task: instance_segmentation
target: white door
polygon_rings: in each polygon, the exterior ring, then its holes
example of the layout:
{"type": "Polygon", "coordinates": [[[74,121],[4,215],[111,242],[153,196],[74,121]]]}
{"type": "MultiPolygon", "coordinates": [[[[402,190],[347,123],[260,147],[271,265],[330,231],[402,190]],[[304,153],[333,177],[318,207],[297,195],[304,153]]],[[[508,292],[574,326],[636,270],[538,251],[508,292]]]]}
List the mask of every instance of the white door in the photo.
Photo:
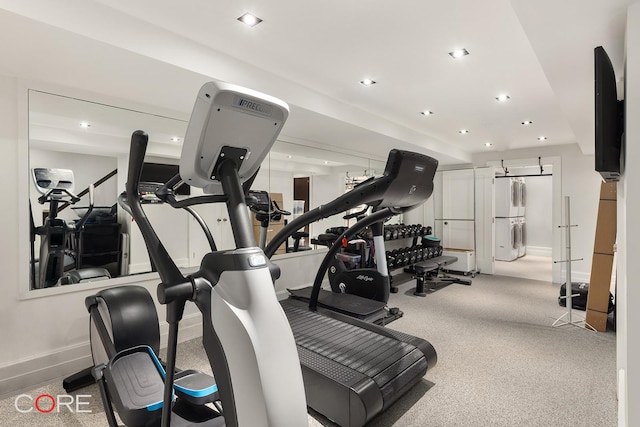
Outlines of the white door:
{"type": "Polygon", "coordinates": [[[475,169],[475,181],[476,201],[475,206],[476,262],[477,270],[482,273],[487,274],[494,274],[495,248],[495,200],[496,196],[495,181],[495,172],[493,167],[484,167],[475,169]]]}
{"type": "Polygon", "coordinates": [[[455,220],[474,220],[474,169],[463,169],[465,170],[442,171],[442,192],[443,196],[442,203],[442,219],[455,220]]]}

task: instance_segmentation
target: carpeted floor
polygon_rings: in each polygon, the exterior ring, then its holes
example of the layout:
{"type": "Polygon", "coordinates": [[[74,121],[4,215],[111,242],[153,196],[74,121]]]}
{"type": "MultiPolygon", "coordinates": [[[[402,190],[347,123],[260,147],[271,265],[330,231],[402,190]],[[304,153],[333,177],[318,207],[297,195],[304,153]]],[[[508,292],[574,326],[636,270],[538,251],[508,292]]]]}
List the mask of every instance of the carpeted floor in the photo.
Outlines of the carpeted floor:
{"type": "MultiPolygon", "coordinates": [[[[399,283],[400,292],[391,296],[390,305],[400,307],[405,313],[404,317],[392,323],[390,327],[428,339],[438,351],[438,365],[428,372],[422,382],[411,390],[393,406],[370,423],[371,427],[394,426],[432,426],[436,427],[471,426],[554,426],[604,427],[617,425],[615,332],[597,333],[570,326],[555,328],[550,324],[565,311],[557,303],[558,287],[547,282],[508,277],[480,275],[474,278],[472,287],[454,284],[429,293],[424,299],[412,295],[413,282],[399,283]]],[[[64,411],[58,414],[20,414],[14,407],[15,397],[0,401],[0,426],[107,426],[96,386],[78,392],[91,396],[90,413],[70,414],[64,411]]],[[[209,369],[199,341],[195,340],[179,345],[178,366],[209,369]]],[[[30,395],[63,393],[59,380],[49,385],[35,389],[30,395]]],[[[318,414],[311,414],[308,426],[331,426],[335,425],[318,414]]]]}
{"type": "Polygon", "coordinates": [[[494,275],[507,276],[535,280],[548,281],[552,281],[552,268],[553,262],[551,257],[547,257],[530,255],[526,255],[513,261],[495,261],[494,266],[494,275]]]}

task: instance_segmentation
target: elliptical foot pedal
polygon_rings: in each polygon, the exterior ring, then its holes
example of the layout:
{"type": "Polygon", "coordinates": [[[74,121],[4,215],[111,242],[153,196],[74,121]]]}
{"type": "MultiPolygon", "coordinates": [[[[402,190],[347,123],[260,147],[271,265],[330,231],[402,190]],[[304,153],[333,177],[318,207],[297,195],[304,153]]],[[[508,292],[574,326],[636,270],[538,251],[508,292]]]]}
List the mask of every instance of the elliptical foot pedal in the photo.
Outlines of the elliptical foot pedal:
{"type": "Polygon", "coordinates": [[[120,417],[126,426],[137,426],[150,425],[154,422],[159,421],[162,414],[164,382],[160,363],[150,347],[146,346],[138,346],[118,352],[106,366],[104,372],[104,376],[108,384],[114,385],[109,387],[109,389],[113,402],[120,417]]]}
{"type": "Polygon", "coordinates": [[[185,370],[175,374],[174,383],[174,389],[177,396],[187,402],[196,405],[203,405],[207,403],[211,403],[219,400],[218,388],[216,384],[215,379],[211,376],[196,370],[185,370]]]}

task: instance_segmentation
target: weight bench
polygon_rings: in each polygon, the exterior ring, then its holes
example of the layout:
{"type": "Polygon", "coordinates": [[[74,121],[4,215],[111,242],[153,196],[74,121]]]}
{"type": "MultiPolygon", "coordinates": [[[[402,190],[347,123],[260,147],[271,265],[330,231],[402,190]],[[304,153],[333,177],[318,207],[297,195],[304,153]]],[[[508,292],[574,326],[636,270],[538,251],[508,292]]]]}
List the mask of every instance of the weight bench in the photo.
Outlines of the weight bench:
{"type": "Polygon", "coordinates": [[[425,297],[426,293],[424,287],[425,283],[435,287],[447,284],[456,283],[470,286],[473,282],[469,279],[465,279],[445,274],[443,270],[444,267],[457,261],[457,257],[449,256],[440,256],[419,262],[413,265],[412,269],[416,279],[416,288],[413,295],[425,297]]]}

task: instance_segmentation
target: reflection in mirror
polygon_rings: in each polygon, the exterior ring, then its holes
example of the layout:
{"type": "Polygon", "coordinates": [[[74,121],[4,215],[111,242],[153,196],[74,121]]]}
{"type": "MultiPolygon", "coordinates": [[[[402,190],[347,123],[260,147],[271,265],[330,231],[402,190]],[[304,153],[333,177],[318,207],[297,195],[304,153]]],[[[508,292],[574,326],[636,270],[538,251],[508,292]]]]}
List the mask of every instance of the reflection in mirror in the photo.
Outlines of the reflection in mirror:
{"type": "MultiPolygon", "coordinates": [[[[180,142],[186,128],[186,122],[178,120],[37,91],[29,90],[29,148],[31,233],[30,288],[34,289],[99,280],[152,270],[144,244],[129,216],[117,206],[117,198],[124,186],[130,135],[134,129],[143,128],[151,134],[150,155],[160,163],[175,163],[181,147],[180,142]],[[56,184],[56,177],[65,172],[61,184],[56,184]],[[40,171],[36,180],[35,170],[40,171]],[[90,185],[94,188],[90,195],[90,185]]],[[[183,258],[188,259],[186,248],[173,247],[169,250],[185,252],[183,258]]],[[[176,221],[186,224],[186,216],[176,221]]]]}
{"type": "MultiPolygon", "coordinates": [[[[353,188],[357,183],[383,172],[386,163],[356,156],[280,141],[276,141],[268,158],[264,161],[252,188],[256,190],[268,189],[270,197],[275,206],[287,212],[277,219],[270,221],[267,229],[261,228],[261,222],[254,217],[254,233],[258,240],[261,232],[266,233],[265,239],[267,243],[286,223],[312,208],[325,204],[353,188]]],[[[342,227],[355,222],[345,220],[339,214],[308,226],[300,230],[278,249],[277,254],[317,249],[319,243],[316,237],[334,227],[342,227]]]]}
{"type": "MultiPolygon", "coordinates": [[[[142,236],[126,211],[116,204],[118,196],[124,189],[131,132],[137,129],[144,129],[150,135],[146,163],[165,165],[152,170],[141,193],[151,192],[177,164],[186,127],[186,121],[38,91],[29,90],[29,159],[30,173],[35,168],[70,170],[73,174],[73,193],[81,200],[57,200],[53,207],[51,200],[38,201],[45,195],[38,191],[33,177],[29,178],[32,220],[31,289],[63,285],[148,272],[153,270],[142,236]],[[95,186],[91,204],[88,187],[95,186]]],[[[332,200],[351,188],[359,181],[383,172],[385,163],[351,155],[281,141],[277,141],[262,166],[251,189],[266,191],[273,209],[281,209],[280,216],[269,217],[266,230],[261,230],[261,221],[253,217],[256,242],[260,241],[261,232],[265,233],[266,242],[289,221],[308,210],[332,200]]],[[[149,195],[145,195],[145,211],[168,251],[180,267],[196,267],[210,248],[209,242],[196,220],[186,212],[165,206],[149,195]]],[[[234,242],[225,204],[210,204],[193,207],[207,224],[219,250],[233,248],[234,242]]],[[[314,238],[332,227],[349,225],[340,215],[307,226],[279,249],[278,254],[315,249],[314,238]]],[[[202,195],[200,189],[190,188],[190,196],[202,195]]]]}

